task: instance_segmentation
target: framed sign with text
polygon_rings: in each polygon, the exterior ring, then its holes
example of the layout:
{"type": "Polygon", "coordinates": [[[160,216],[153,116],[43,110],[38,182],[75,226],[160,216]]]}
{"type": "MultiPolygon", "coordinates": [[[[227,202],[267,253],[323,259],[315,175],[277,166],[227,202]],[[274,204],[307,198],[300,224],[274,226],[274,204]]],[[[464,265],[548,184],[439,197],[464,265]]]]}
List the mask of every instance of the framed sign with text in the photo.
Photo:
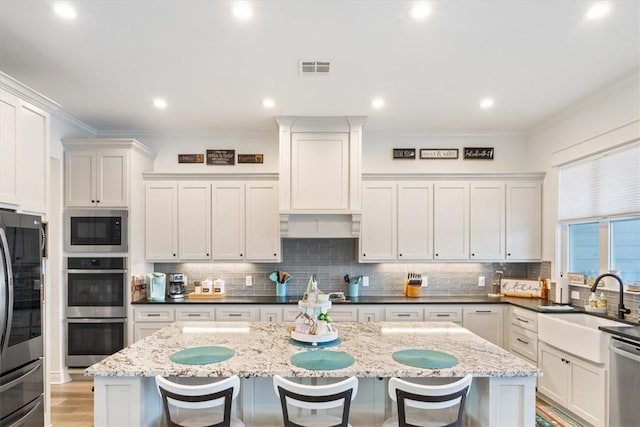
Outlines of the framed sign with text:
{"type": "Polygon", "coordinates": [[[238,154],[238,162],[239,164],[246,163],[251,163],[262,164],[264,159],[264,155],[262,154],[238,154]]]}
{"type": "Polygon", "coordinates": [[[204,154],[178,154],[178,163],[204,163],[204,154]]]}
{"type": "Polygon", "coordinates": [[[493,160],[494,156],[494,147],[464,147],[464,160],[493,160]]]}
{"type": "Polygon", "coordinates": [[[211,150],[206,150],[207,165],[235,165],[235,150],[228,150],[215,149],[211,150]]]}
{"type": "Polygon", "coordinates": [[[420,159],[458,159],[458,149],[420,149],[420,159]]]}
{"type": "Polygon", "coordinates": [[[393,151],[393,159],[416,159],[416,149],[414,148],[394,148],[393,151]]]}

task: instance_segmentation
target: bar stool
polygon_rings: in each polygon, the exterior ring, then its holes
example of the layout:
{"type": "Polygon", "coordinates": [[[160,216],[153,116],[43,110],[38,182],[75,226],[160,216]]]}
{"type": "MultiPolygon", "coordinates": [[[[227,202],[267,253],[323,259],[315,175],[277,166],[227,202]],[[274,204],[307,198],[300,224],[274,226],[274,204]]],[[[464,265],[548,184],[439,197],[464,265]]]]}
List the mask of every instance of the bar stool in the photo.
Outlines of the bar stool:
{"type": "Polygon", "coordinates": [[[348,422],[351,401],[356,397],[358,386],[358,380],[355,376],[336,383],[327,385],[303,385],[288,380],[276,374],[273,378],[274,391],[280,397],[285,427],[321,426],[326,427],[345,427],[350,426],[348,422]],[[343,408],[341,417],[334,416],[326,413],[316,413],[317,410],[325,410],[339,407],[343,408]],[[294,418],[290,418],[288,405],[303,411],[302,415],[294,418]]]}
{"type": "Polygon", "coordinates": [[[155,377],[157,389],[162,398],[164,412],[168,427],[244,427],[244,422],[231,415],[231,408],[232,402],[239,393],[240,380],[238,376],[233,376],[214,383],[199,385],[189,385],[179,384],[168,380],[159,375],[155,377]],[[210,411],[206,413],[202,410],[223,406],[224,411],[210,411]],[[215,423],[211,422],[217,417],[222,417],[222,421],[215,423]]]}
{"type": "Polygon", "coordinates": [[[397,403],[397,417],[388,418],[384,423],[383,427],[397,426],[404,427],[422,427],[426,426],[451,427],[461,427],[465,400],[470,388],[473,376],[469,374],[462,378],[452,383],[441,385],[425,385],[412,383],[398,378],[390,378],[388,386],[389,397],[397,403]],[[458,404],[457,417],[455,421],[429,421],[427,413],[421,413],[419,417],[411,417],[411,421],[420,423],[414,425],[407,420],[407,407],[431,411],[452,408],[458,404]]]}

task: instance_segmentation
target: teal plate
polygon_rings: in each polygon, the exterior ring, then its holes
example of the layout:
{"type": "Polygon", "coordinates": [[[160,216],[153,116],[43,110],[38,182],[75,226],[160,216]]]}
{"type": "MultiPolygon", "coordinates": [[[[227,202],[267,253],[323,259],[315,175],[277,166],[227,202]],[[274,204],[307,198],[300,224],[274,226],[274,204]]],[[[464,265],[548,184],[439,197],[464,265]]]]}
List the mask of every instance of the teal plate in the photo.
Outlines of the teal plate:
{"type": "Polygon", "coordinates": [[[332,341],[317,343],[315,344],[306,342],[298,341],[290,337],[289,343],[296,346],[306,348],[322,348],[336,346],[342,343],[342,339],[338,338],[332,341]]]}
{"type": "Polygon", "coordinates": [[[392,356],[394,360],[402,364],[418,368],[435,369],[441,369],[450,368],[458,364],[458,359],[452,355],[442,352],[420,349],[409,349],[394,352],[392,356]]]}
{"type": "Polygon", "coordinates": [[[317,351],[306,351],[295,354],[290,358],[290,362],[294,365],[298,367],[310,370],[336,370],[345,368],[351,366],[356,360],[350,355],[344,352],[323,350],[319,350],[317,351]]]}
{"type": "Polygon", "coordinates": [[[170,360],[175,363],[187,365],[201,365],[220,362],[229,359],[235,354],[234,350],[226,347],[216,346],[205,346],[201,347],[193,347],[178,351],[170,356],[170,360]]]}

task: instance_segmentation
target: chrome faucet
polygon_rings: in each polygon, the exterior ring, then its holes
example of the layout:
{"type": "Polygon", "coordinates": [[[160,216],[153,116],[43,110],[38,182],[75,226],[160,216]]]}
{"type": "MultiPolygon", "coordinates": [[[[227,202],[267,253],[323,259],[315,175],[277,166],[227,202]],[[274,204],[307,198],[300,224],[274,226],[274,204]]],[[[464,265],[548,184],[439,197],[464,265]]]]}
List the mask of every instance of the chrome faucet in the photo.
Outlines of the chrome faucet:
{"type": "Polygon", "coordinates": [[[625,314],[630,314],[630,309],[625,308],[623,301],[624,296],[623,293],[623,283],[621,278],[615,274],[611,273],[605,273],[600,275],[596,278],[594,283],[591,289],[591,292],[595,292],[598,285],[602,278],[607,277],[613,277],[618,281],[620,289],[619,293],[619,297],[618,312],[617,317],[620,319],[624,319],[625,314]]]}

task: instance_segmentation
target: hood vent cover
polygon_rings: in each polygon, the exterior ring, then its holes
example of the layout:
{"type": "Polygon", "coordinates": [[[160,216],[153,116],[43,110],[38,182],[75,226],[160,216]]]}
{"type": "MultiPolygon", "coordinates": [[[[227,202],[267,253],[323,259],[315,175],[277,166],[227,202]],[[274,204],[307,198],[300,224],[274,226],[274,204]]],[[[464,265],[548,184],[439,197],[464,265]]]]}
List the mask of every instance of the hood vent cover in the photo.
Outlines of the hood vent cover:
{"type": "Polygon", "coordinates": [[[328,76],[330,73],[330,61],[300,61],[299,65],[300,75],[307,76],[328,76]]]}

